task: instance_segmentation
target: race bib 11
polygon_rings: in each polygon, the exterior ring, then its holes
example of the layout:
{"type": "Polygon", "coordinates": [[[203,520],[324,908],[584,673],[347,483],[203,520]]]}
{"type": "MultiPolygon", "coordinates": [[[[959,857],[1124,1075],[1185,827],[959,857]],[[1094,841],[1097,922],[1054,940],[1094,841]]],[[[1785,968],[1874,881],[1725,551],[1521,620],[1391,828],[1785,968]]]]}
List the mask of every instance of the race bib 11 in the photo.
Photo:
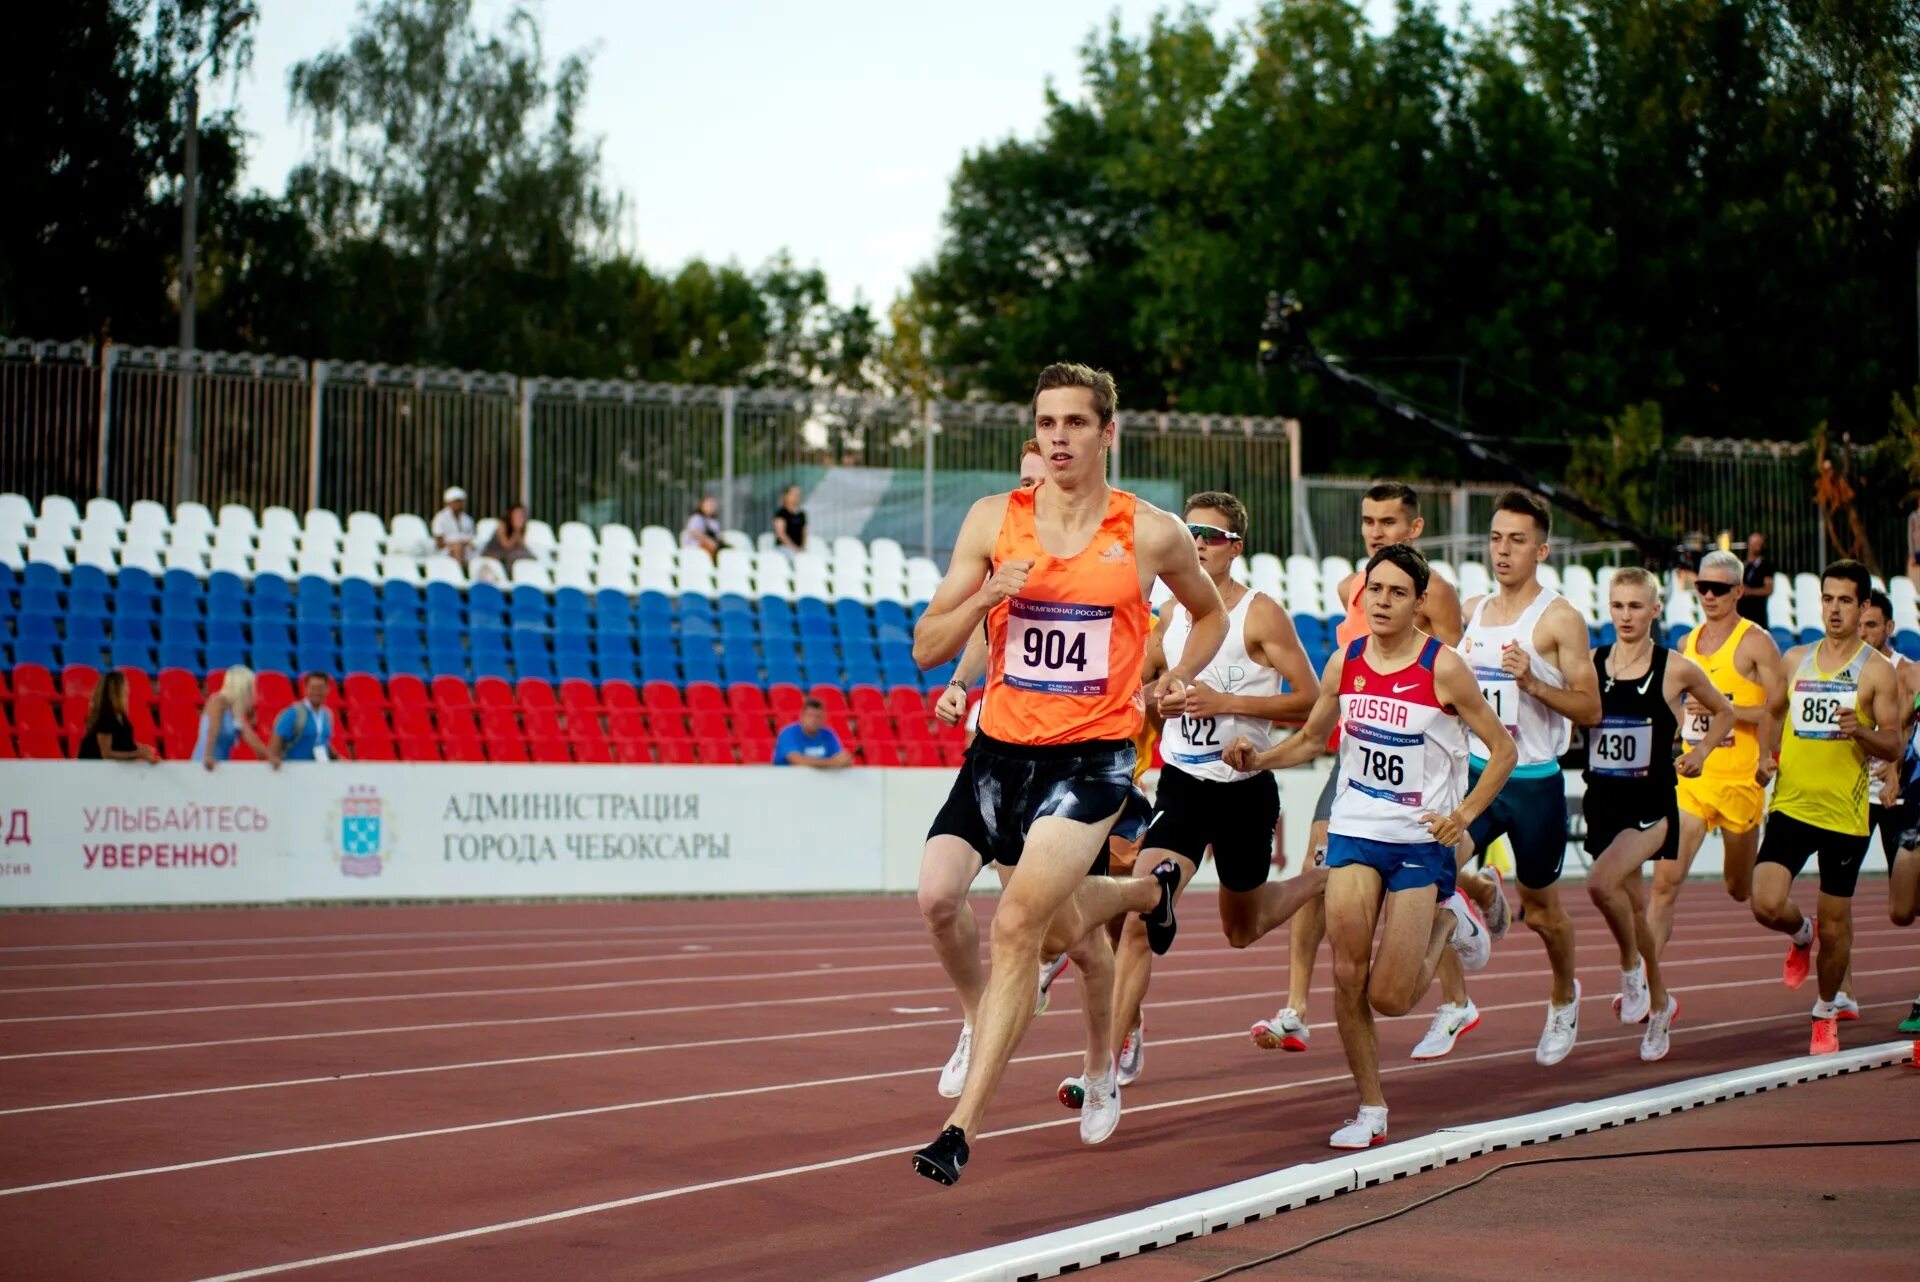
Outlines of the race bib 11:
{"type": "Polygon", "coordinates": [[[1104,694],[1108,688],[1113,615],[1112,607],[1015,599],[1010,599],[1005,644],[1003,682],[1015,688],[1051,694],[1095,696],[1104,694]]]}

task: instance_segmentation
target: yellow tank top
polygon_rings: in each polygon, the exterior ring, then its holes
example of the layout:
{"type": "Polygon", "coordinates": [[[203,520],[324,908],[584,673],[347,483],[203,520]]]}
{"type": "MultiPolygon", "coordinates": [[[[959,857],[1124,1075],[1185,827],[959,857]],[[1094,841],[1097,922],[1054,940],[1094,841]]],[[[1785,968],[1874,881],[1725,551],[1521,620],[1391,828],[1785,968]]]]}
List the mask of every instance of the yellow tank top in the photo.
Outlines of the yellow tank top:
{"type": "Polygon", "coordinates": [[[1829,831],[1859,836],[1868,834],[1870,776],[1867,755],[1863,748],[1838,728],[1838,713],[1845,708],[1854,708],[1862,723],[1872,728],[1870,709],[1857,707],[1859,679],[1872,654],[1871,648],[1862,642],[1844,667],[1831,674],[1818,668],[1819,645],[1814,645],[1788,681],[1788,719],[1784,731],[1772,810],[1829,831]]]}
{"type": "MultiPolygon", "coordinates": [[[[1697,646],[1703,628],[1696,628],[1685,637],[1682,654],[1700,666],[1713,685],[1737,708],[1757,708],[1765,702],[1765,687],[1741,674],[1734,658],[1747,631],[1756,625],[1742,618],[1719,648],[1710,655],[1702,653],[1697,646]]],[[[1737,722],[1729,738],[1709,753],[1701,771],[1705,777],[1752,781],[1758,762],[1758,724],[1737,722]]],[[[1703,739],[1710,719],[1703,713],[1684,716],[1681,727],[1682,738],[1690,747],[1703,739]]]]}

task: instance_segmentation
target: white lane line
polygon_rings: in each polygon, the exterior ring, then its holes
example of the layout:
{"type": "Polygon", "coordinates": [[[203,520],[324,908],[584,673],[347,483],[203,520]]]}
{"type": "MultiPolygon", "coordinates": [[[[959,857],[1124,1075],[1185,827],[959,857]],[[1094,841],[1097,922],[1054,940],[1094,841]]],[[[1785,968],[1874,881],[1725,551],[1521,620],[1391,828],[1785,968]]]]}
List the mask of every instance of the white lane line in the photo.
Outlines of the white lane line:
{"type": "MultiPolygon", "coordinates": [[[[825,965],[811,969],[791,969],[744,975],[675,975],[637,979],[609,979],[581,985],[544,985],[509,988],[451,988],[437,992],[371,992],[276,1002],[230,1002],[213,1006],[173,1006],[115,1011],[77,1011],[47,1015],[8,1015],[0,1018],[0,1026],[27,1023],[82,1023],[96,1019],[143,1019],[165,1015],[200,1015],[260,1009],[303,1009],[315,1006],[360,1006],[398,1002],[443,1002],[452,998],[486,998],[558,992],[597,992],[611,988],[646,988],[663,985],[722,985],[736,981],[780,981],[784,979],[817,979],[823,975],[869,975],[875,971],[923,971],[940,967],[923,948],[909,948],[923,960],[894,961],[885,965],[825,965]]],[[[1739,934],[1688,940],[1688,949],[1707,944],[1750,944],[1765,935],[1758,928],[1739,934]]],[[[1216,958],[1247,955],[1236,948],[1206,948],[1181,953],[1181,958],[1216,958]]],[[[1242,964],[1232,968],[1243,973],[1283,967],[1284,961],[1276,960],[1242,964]]],[[[1857,940],[1902,934],[1892,926],[1855,932],[1857,940]]],[[[1164,971],[1164,976],[1189,975],[1197,971],[1164,971]]],[[[541,969],[537,967],[502,967],[506,969],[541,969]]]]}
{"type": "MultiPolygon", "coordinates": [[[[913,1153],[920,1145],[909,1144],[817,1162],[671,1188],[460,1230],[217,1275],[199,1282],[236,1282],[329,1264],[342,1263],[549,1224],[725,1188],[768,1182],[913,1153]]],[[[1129,1114],[1179,1109],[1350,1081],[1348,1073],[1338,1074],[1128,1107],[1129,1114]]],[[[1492,1062],[1534,1053],[1531,1046],[1424,1063],[1382,1067],[1382,1076],[1432,1069],[1444,1064],[1492,1062]]],[[[1792,1015],[1778,1015],[1675,1028],[1674,1037],[1801,1018],[1792,1015]]],[[[1078,1124],[1076,1116],[983,1132],[976,1142],[1078,1124]]],[[[1602,1044],[1641,1040],[1638,1032],[1588,1040],[1602,1044]]],[[[1871,1008],[1905,1005],[1905,1002],[1875,1003],[1871,1008]]]]}
{"type": "MultiPolygon", "coordinates": [[[[688,922],[617,925],[528,927],[426,931],[360,932],[263,936],[166,939],[0,946],[0,955],[51,952],[101,951],[225,946],[295,945],[328,942],[511,938],[541,935],[576,935],[685,932],[694,931],[723,934],[733,925],[764,926],[766,921],[749,919],[736,922],[688,922]]],[[[823,920],[802,919],[792,924],[794,929],[842,929],[897,924],[892,916],[878,915],[858,918],[823,920]]],[[[254,916],[276,910],[271,907],[225,910],[226,914],[254,916]]],[[[558,905],[516,905],[519,910],[563,911],[558,905]]],[[[383,912],[392,910],[346,905],[337,911],[357,912],[383,912]]],[[[635,900],[630,906],[636,914],[659,905],[635,900]]],[[[437,907],[412,911],[455,912],[459,909],[437,907]]],[[[666,911],[679,911],[678,904],[667,906],[666,911]]]]}
{"type": "MultiPolygon", "coordinates": [[[[1,1061],[201,1049],[212,1047],[432,1032],[485,1027],[510,1027],[834,1003],[950,993],[950,985],[924,987],[798,997],[787,996],[722,1003],[691,1004],[659,1008],[643,1008],[381,1026],[90,1048],[69,1048],[0,1054],[1,1061]]],[[[1167,980],[1227,974],[1245,977],[1284,969],[1277,961],[1229,966],[1158,970],[1155,978],[1167,980]]],[[[1674,958],[1667,963],[1670,967],[1765,959],[1769,954],[1744,953],[1701,958],[1674,958]]],[[[159,1015],[327,1004],[314,1001],[295,1003],[268,1003],[139,1013],[159,1015]]],[[[1549,973],[1545,970],[1497,971],[1476,972],[1475,986],[1498,981],[1540,978],[1549,973]]],[[[1742,935],[1692,941],[1694,945],[1753,942],[1753,931],[1742,935]]],[[[523,991],[556,992],[623,986],[618,984],[556,986],[523,991]]],[[[1900,934],[1892,928],[1856,932],[1856,940],[1900,934]]],[[[1182,959],[1231,954],[1233,950],[1181,953],[1182,959]]],[[[76,1015],[45,1017],[50,1020],[69,1021],[93,1017],[76,1015]]],[[[423,994],[392,995],[390,1001],[427,996],[423,994]]],[[[1250,996],[1264,999],[1272,996],[1271,990],[1250,996]]],[[[1070,970],[1064,982],[1075,982],[1070,970]]]]}
{"type": "MultiPolygon", "coordinates": [[[[686,1049],[706,1049],[821,1037],[834,1037],[929,1027],[951,1027],[951,1018],[801,1032],[597,1049],[283,1079],[0,1109],[0,1117],[198,1097],[504,1067],[616,1057],[686,1049]]],[[[878,1073],[862,1077],[797,1082],[781,1085],[682,1097],[668,1101],[652,1101],[647,1104],[687,1102],[850,1081],[873,1080],[935,1070],[931,1068],[878,1073]]],[[[1237,1029],[1231,1032],[1154,1038],[1154,1047],[1243,1039],[1247,1034],[1237,1029]]],[[[1775,981],[1763,978],[1673,987],[1676,994],[1768,986],[1775,981]]],[[[1219,1004],[1260,998],[1266,994],[1251,993],[1154,1003],[1155,1009],[1219,1004]]],[[[1538,999],[1478,1006],[1482,1013],[1537,1009],[1538,999]]],[[[1857,972],[1856,979],[1920,972],[1919,965],[1857,972]]],[[[1079,1049],[1021,1057],[1012,1062],[1024,1063],[1084,1054],[1079,1049]]],[[[1397,1017],[1377,1017],[1380,1023],[1428,1019],[1424,1011],[1397,1017]]],[[[1597,989],[1582,1002],[1611,1003],[1611,996],[1597,989]]],[[[1336,1030],[1331,1020],[1309,1025],[1320,1030],[1336,1030]]],[[[1330,996],[1330,987],[1313,991],[1330,996]]]]}
{"type": "MultiPolygon", "coordinates": [[[[70,962],[49,962],[0,965],[0,974],[58,972],[142,968],[191,967],[249,962],[278,962],[396,956],[419,956],[482,951],[490,953],[567,948],[653,946],[684,952],[709,952],[709,945],[678,943],[670,939],[647,940],[602,936],[530,941],[492,941],[460,944],[364,949],[341,949],[288,952],[233,953],[171,958],[131,958],[70,962]]],[[[728,944],[761,940],[776,941],[775,948],[747,950],[741,954],[791,951],[796,929],[714,932],[728,944]]],[[[897,936],[925,940],[925,927],[901,928],[860,933],[861,940],[897,936]]]]}
{"type": "MultiPolygon", "coordinates": [[[[658,963],[704,962],[715,959],[792,957],[793,948],[780,949],[655,953],[538,962],[518,961],[486,965],[225,977],[187,977],[179,979],[0,988],[0,996],[136,990],[179,987],[202,988],[280,983],[297,984],[360,980],[511,972],[537,972],[658,963]]],[[[915,942],[853,949],[809,948],[808,957],[850,954],[927,953],[925,940],[915,942]]],[[[678,977],[686,983],[725,979],[726,975],[678,977]]]]}

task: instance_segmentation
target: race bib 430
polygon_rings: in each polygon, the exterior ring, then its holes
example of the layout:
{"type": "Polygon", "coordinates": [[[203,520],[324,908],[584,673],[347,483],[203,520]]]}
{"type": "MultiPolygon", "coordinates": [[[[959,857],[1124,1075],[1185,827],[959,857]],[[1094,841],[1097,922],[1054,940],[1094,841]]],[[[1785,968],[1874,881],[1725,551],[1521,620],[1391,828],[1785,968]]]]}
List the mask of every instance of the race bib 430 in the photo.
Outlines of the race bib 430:
{"type": "Polygon", "coordinates": [[[1004,683],[1015,688],[1054,694],[1097,696],[1107,692],[1114,608],[1013,598],[1009,602],[1004,661],[1004,683]]]}
{"type": "Polygon", "coordinates": [[[1650,719],[1607,716],[1588,733],[1589,767],[1594,775],[1613,777],[1644,777],[1649,773],[1653,750],[1652,726],[1650,719]]]}

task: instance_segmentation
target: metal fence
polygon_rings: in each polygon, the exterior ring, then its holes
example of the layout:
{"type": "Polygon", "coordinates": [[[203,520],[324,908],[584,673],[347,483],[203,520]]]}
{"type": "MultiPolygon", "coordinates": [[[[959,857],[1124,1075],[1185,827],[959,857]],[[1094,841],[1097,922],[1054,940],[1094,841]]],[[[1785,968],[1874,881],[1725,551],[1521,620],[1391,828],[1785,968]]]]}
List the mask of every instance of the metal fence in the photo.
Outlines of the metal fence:
{"type": "MultiPolygon", "coordinates": [[[[970,502],[1010,480],[1030,421],[1026,405],[839,396],[795,391],[567,380],[242,355],[0,339],[0,487],[38,500],[50,493],[175,502],[188,495],[210,504],[430,513],[448,484],[464,486],[473,511],[492,514],[519,500],[546,521],[680,525],[701,495],[718,496],[728,525],[765,530],[784,486],[801,483],[818,534],[886,535],[937,557],[947,551],[970,502]],[[191,467],[180,469],[182,401],[192,406],[191,467]]],[[[1168,508],[1196,489],[1229,489],[1249,504],[1253,549],[1359,556],[1358,496],[1376,478],[1300,476],[1298,425],[1293,420],[1124,411],[1111,469],[1115,481],[1168,508]]],[[[1812,568],[1826,555],[1809,451],[1801,445],[1681,439],[1665,452],[1654,519],[1672,533],[1765,530],[1779,564],[1812,568]]],[[[1499,483],[1473,479],[1412,482],[1423,491],[1429,549],[1457,560],[1481,547],[1499,483]]],[[[1558,559],[1621,560],[1625,547],[1561,512],[1555,538],[1558,559]]],[[[1883,571],[1905,562],[1903,516],[1883,501],[1865,516],[1883,571]]]]}

